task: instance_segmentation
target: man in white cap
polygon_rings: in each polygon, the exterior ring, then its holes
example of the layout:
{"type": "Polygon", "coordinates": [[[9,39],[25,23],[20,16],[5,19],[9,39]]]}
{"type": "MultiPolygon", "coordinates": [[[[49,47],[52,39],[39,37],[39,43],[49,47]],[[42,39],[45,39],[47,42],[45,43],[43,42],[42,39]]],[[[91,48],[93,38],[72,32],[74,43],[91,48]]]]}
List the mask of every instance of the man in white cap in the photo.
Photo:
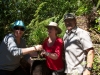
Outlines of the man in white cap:
{"type": "Polygon", "coordinates": [[[47,75],[64,75],[64,65],[62,57],[63,49],[63,40],[59,37],[56,35],[61,33],[61,29],[59,28],[57,23],[55,22],[50,22],[48,26],[46,26],[48,34],[48,37],[44,40],[43,45],[44,52],[43,50],[42,54],[45,55],[47,68],[48,68],[49,72],[47,75]]]}

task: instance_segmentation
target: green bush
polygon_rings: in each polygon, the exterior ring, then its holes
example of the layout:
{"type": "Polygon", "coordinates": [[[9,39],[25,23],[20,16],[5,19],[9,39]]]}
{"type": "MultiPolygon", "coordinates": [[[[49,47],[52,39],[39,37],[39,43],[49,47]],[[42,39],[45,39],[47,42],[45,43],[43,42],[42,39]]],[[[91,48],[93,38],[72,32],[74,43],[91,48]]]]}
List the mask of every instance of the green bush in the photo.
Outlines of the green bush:
{"type": "Polygon", "coordinates": [[[95,55],[94,60],[93,66],[92,75],[100,75],[100,62],[99,58],[100,60],[99,56],[95,55]]]}

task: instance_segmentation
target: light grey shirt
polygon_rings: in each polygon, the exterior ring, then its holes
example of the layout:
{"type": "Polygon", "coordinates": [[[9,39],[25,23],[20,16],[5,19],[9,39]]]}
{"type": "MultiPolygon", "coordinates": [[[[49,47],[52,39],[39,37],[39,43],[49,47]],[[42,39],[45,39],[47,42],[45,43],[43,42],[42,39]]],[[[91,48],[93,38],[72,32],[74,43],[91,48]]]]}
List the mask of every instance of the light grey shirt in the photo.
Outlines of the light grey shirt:
{"type": "Polygon", "coordinates": [[[19,44],[20,45],[16,44],[16,40],[13,34],[9,34],[7,35],[6,35],[0,45],[0,69],[3,70],[8,70],[12,71],[19,67],[20,63],[20,59],[23,55],[21,49],[21,48],[25,48],[26,46],[24,39],[21,39],[21,43],[19,44]]]}
{"type": "Polygon", "coordinates": [[[63,38],[64,42],[65,57],[66,65],[65,64],[66,70],[65,68],[65,73],[71,73],[75,72],[78,73],[82,73],[84,70],[84,68],[86,64],[86,50],[92,47],[93,47],[93,45],[90,38],[89,32],[86,31],[82,29],[75,27],[72,31],[68,33],[68,32],[67,30],[63,38]]]}

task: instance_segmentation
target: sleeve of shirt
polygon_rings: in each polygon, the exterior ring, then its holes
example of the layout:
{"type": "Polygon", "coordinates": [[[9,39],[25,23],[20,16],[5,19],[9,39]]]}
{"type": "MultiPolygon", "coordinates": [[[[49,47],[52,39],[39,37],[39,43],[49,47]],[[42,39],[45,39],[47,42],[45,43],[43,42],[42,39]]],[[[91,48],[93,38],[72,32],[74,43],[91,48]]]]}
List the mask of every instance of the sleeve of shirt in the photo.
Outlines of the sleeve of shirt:
{"type": "Polygon", "coordinates": [[[62,49],[63,51],[63,43],[62,39],[58,39],[56,43],[56,47],[55,45],[56,49],[55,47],[55,53],[57,53],[58,57],[62,56],[62,51],[63,53],[62,49]]]}
{"type": "Polygon", "coordinates": [[[92,40],[91,40],[89,32],[83,31],[81,34],[81,43],[83,47],[83,50],[86,50],[92,47],[93,47],[92,40]]]}
{"type": "Polygon", "coordinates": [[[9,52],[14,56],[22,56],[22,53],[21,48],[18,48],[15,41],[13,36],[7,36],[4,38],[4,42],[7,46],[9,52]]]}

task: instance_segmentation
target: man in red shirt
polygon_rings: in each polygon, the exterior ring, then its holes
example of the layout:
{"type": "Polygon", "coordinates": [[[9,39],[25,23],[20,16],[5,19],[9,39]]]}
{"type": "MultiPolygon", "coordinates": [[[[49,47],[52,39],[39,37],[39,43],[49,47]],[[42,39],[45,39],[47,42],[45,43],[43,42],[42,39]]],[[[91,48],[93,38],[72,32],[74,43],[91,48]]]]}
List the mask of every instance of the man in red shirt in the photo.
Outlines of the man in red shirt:
{"type": "Polygon", "coordinates": [[[56,35],[61,33],[61,29],[59,28],[57,23],[53,22],[49,22],[51,23],[47,26],[46,27],[48,31],[48,36],[45,40],[43,44],[44,51],[40,54],[45,55],[46,59],[46,63],[50,73],[48,74],[53,75],[63,75],[64,74],[63,70],[64,72],[64,66],[62,58],[63,46],[63,40],[56,35]]]}

